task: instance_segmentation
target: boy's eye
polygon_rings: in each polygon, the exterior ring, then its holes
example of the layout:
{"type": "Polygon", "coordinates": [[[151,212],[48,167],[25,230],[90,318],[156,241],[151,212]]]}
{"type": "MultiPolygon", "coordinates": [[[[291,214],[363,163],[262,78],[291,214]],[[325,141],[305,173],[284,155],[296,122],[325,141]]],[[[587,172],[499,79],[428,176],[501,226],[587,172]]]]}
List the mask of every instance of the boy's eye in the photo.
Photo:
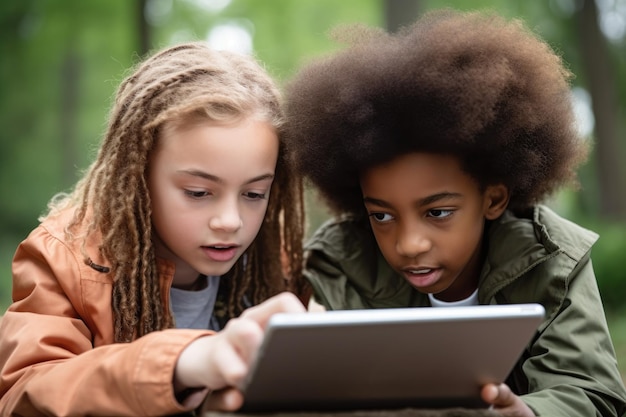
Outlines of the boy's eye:
{"type": "Polygon", "coordinates": [[[186,195],[192,198],[201,198],[211,194],[210,193],[206,191],[198,191],[188,190],[184,190],[185,195],[186,195]]]}
{"type": "Polygon", "coordinates": [[[246,198],[253,200],[262,200],[266,199],[266,194],[264,193],[251,192],[247,192],[243,194],[246,198]]]}
{"type": "Polygon", "coordinates": [[[371,218],[375,221],[381,223],[388,222],[394,219],[394,217],[388,213],[380,212],[369,213],[370,218],[371,218]]]}
{"type": "Polygon", "coordinates": [[[428,216],[431,217],[435,218],[440,219],[446,218],[453,214],[453,210],[439,209],[433,209],[428,211],[428,216]]]}

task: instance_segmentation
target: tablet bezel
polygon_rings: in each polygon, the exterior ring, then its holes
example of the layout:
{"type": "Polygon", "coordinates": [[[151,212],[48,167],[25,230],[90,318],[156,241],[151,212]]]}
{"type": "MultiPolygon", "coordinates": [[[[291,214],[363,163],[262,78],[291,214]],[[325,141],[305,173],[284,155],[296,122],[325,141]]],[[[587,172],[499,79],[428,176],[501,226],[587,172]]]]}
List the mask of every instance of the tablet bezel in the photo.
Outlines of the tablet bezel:
{"type": "Polygon", "coordinates": [[[321,411],[359,409],[416,407],[420,408],[485,407],[479,395],[480,386],[489,382],[504,382],[545,315],[543,306],[534,304],[522,304],[455,307],[349,310],[294,314],[282,313],[272,316],[267,326],[264,341],[242,389],[245,399],[242,411],[250,412],[289,411],[321,411]]]}

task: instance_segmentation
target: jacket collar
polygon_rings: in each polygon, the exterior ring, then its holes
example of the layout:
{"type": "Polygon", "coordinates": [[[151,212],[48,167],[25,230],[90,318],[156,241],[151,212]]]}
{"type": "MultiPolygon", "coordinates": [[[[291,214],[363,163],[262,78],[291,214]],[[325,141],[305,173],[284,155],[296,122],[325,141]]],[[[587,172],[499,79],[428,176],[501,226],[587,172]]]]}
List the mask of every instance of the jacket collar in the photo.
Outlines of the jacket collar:
{"type": "Polygon", "coordinates": [[[559,216],[546,206],[538,205],[533,209],[532,218],[521,218],[508,211],[490,225],[487,231],[487,253],[479,281],[479,300],[481,304],[490,302],[498,291],[507,286],[538,265],[560,254],[564,254],[570,258],[577,261],[587,254],[598,237],[596,233],[585,229],[559,216]]]}

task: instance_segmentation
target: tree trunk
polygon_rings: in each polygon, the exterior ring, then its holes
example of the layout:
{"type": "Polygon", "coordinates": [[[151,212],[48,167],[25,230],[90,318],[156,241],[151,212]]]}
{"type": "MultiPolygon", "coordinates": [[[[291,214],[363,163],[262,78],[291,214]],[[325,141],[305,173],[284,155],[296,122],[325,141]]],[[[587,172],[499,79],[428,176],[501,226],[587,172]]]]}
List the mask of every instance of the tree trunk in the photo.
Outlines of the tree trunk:
{"type": "Polygon", "coordinates": [[[598,22],[598,10],[594,0],[584,0],[582,9],[576,13],[576,23],[578,27],[580,49],[582,58],[582,68],[585,73],[592,100],[592,108],[595,119],[595,135],[596,139],[593,155],[595,159],[599,191],[599,207],[600,215],[615,220],[626,219],[626,187],[624,175],[621,171],[620,160],[619,130],[620,126],[618,113],[619,105],[616,93],[616,81],[606,41],[600,30],[598,22]]]}
{"type": "Polygon", "coordinates": [[[75,170],[78,163],[76,132],[76,127],[78,124],[78,97],[79,81],[81,73],[80,65],[80,61],[73,44],[69,44],[61,69],[61,103],[60,126],[61,154],[61,180],[64,188],[65,187],[76,182],[76,174],[75,170]]]}
{"type": "Polygon", "coordinates": [[[400,28],[411,24],[416,20],[420,13],[421,7],[421,0],[384,0],[384,12],[386,29],[390,32],[395,32],[400,28]]]}
{"type": "Polygon", "coordinates": [[[151,49],[151,31],[148,23],[145,17],[145,12],[146,4],[147,0],[137,0],[137,15],[138,43],[138,55],[143,58],[151,49]]]}

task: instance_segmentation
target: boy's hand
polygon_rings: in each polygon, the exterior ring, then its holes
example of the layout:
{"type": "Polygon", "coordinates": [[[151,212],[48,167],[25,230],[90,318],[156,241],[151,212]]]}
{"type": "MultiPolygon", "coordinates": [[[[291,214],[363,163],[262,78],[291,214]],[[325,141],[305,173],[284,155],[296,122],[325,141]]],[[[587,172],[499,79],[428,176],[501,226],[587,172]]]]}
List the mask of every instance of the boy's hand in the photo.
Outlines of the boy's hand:
{"type": "Polygon", "coordinates": [[[203,388],[207,388],[212,392],[203,408],[213,410],[232,411],[238,409],[243,404],[243,395],[235,388],[242,384],[264,336],[264,330],[269,319],[274,314],[280,312],[289,312],[298,313],[306,311],[301,302],[292,293],[282,293],[258,305],[244,311],[240,317],[231,319],[223,330],[213,335],[200,338],[189,344],[182,352],[176,365],[174,379],[174,389],[177,394],[189,388],[198,388],[201,395],[191,395],[184,404],[191,407],[197,406],[206,392],[203,388]]]}
{"type": "Polygon", "coordinates": [[[506,384],[486,384],[481,391],[481,396],[483,400],[492,406],[492,409],[500,414],[504,417],[535,417],[535,415],[531,409],[522,401],[520,397],[513,393],[506,384]]]}

